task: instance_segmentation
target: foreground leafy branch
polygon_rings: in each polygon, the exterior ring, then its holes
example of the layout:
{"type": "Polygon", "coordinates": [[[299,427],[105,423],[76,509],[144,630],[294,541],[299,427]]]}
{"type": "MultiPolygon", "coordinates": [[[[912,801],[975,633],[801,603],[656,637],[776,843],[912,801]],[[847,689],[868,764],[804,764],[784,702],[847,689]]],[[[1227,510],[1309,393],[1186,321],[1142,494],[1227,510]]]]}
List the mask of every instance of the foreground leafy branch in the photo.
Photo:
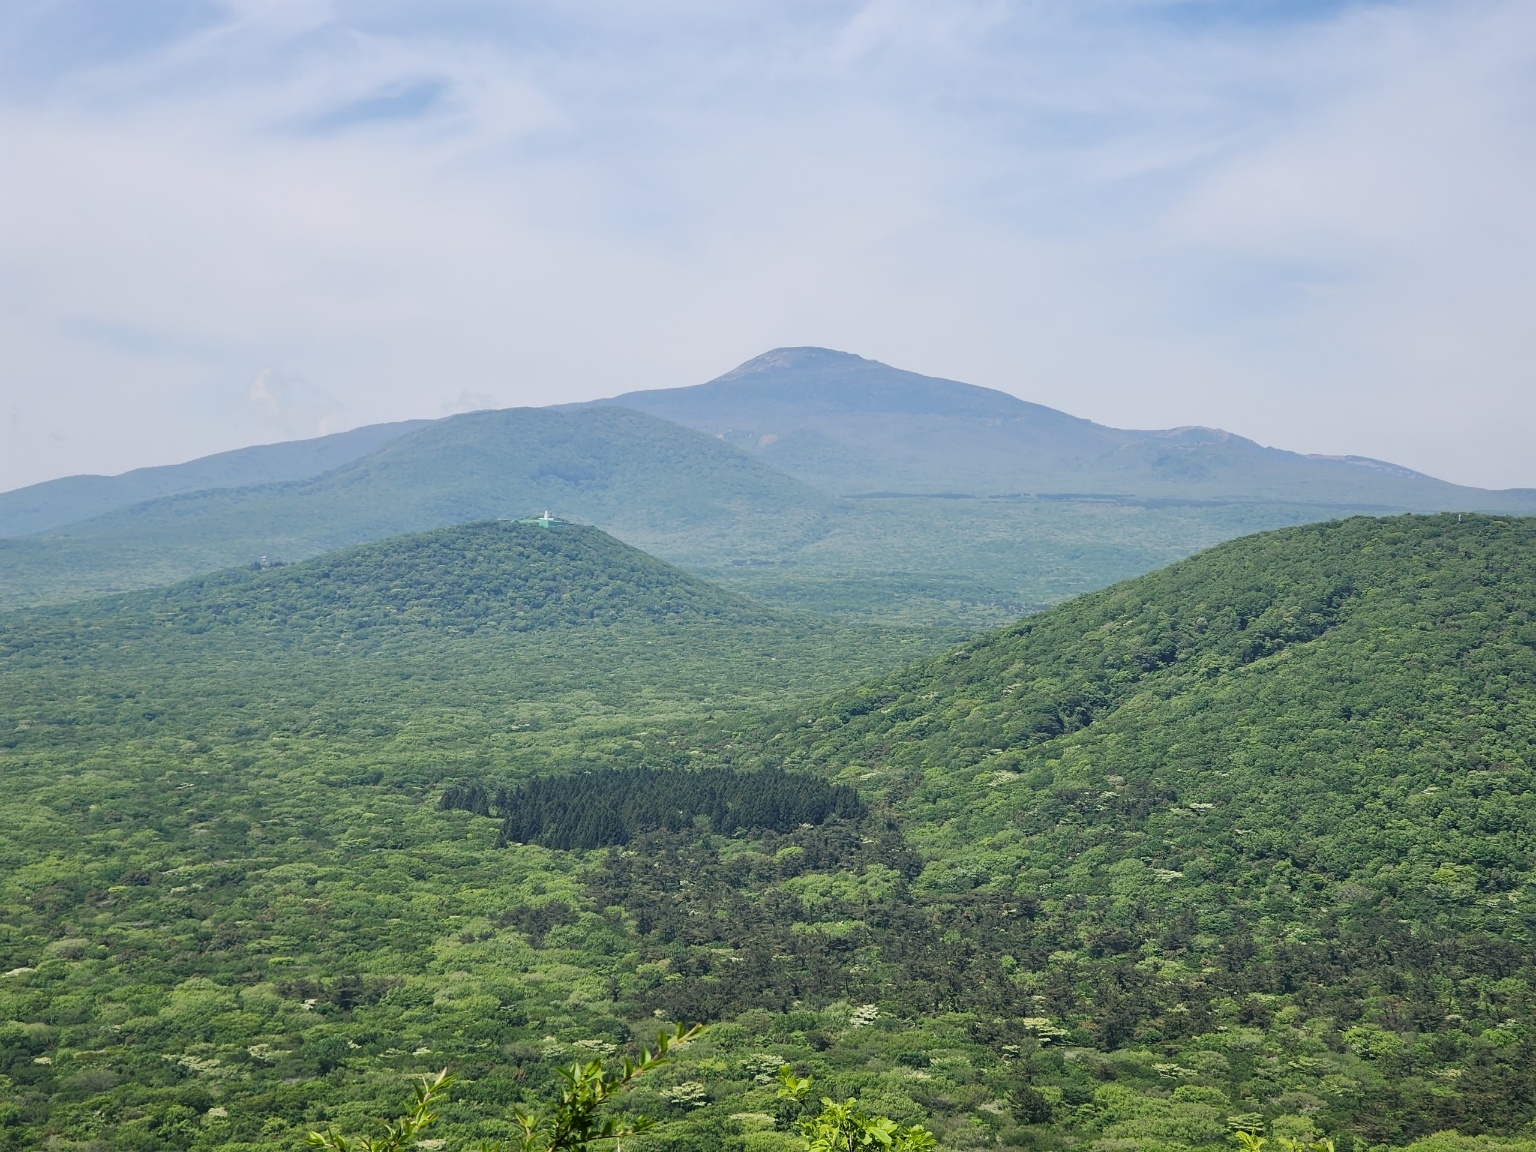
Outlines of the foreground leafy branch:
{"type": "MultiPolygon", "coordinates": [[[[888,1117],[870,1114],[851,1098],[839,1103],[823,1096],[820,1113],[800,1120],[800,1128],[808,1143],[808,1152],[930,1152],[938,1145],[933,1134],[919,1125],[902,1127],[888,1117]]],[[[803,1107],[808,1099],[812,1080],[811,1076],[797,1077],[787,1065],[779,1070],[779,1097],[795,1101],[803,1107]]]]}
{"type": "Polygon", "coordinates": [[[439,1116],[433,1106],[455,1081],[445,1067],[434,1075],[423,1075],[414,1087],[415,1103],[407,1113],[396,1121],[387,1123],[385,1135],[377,1138],[361,1137],[349,1140],[333,1129],[325,1133],[311,1132],[306,1140],[309,1146],[329,1152],[400,1152],[439,1116]]]}
{"type": "MultiPolygon", "coordinates": [[[[1330,1137],[1315,1141],[1281,1137],[1273,1139],[1273,1146],[1281,1152],[1335,1152],[1335,1143],[1330,1137]]],[[[1268,1137],[1245,1131],[1240,1131],[1233,1134],[1241,1152],[1268,1152],[1272,1142],[1268,1137]]]]}
{"type": "Polygon", "coordinates": [[[626,1121],[598,1114],[604,1105],[626,1090],[635,1079],[669,1060],[671,1050],[703,1034],[705,1026],[699,1023],[687,1028],[679,1024],[674,1033],[658,1033],[655,1050],[645,1050],[637,1062],[625,1057],[618,1070],[606,1071],[600,1058],[557,1070],[564,1083],[554,1106],[533,1113],[517,1106],[512,1114],[522,1130],[516,1143],[495,1142],[481,1145],[481,1152],[579,1152],[598,1139],[620,1141],[650,1128],[655,1121],[643,1116],[626,1121]]]}
{"type": "MultiPolygon", "coordinates": [[[[687,1027],[679,1024],[673,1033],[659,1032],[654,1050],[645,1050],[637,1061],[626,1057],[615,1071],[605,1069],[601,1058],[557,1070],[564,1083],[553,1107],[533,1112],[516,1106],[512,1114],[521,1131],[515,1141],[481,1143],[479,1152],[583,1152],[593,1141],[612,1140],[619,1142],[654,1125],[646,1116],[627,1120],[599,1114],[603,1107],[627,1089],[635,1079],[669,1060],[672,1050],[702,1035],[706,1026],[697,1024],[687,1027]]],[[[326,1152],[400,1152],[438,1117],[433,1105],[455,1081],[446,1068],[432,1076],[423,1076],[415,1087],[415,1104],[402,1118],[385,1124],[385,1135],[377,1138],[348,1138],[335,1131],[310,1133],[307,1143],[326,1152]]]]}

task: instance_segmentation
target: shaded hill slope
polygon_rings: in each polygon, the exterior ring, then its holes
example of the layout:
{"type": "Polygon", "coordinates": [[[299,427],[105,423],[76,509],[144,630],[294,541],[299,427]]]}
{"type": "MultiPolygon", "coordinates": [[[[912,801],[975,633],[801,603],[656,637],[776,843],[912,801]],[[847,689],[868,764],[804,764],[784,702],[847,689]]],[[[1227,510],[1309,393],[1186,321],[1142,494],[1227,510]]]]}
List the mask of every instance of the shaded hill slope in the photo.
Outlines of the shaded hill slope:
{"type": "Polygon", "coordinates": [[[451,417],[394,440],[368,455],[314,479],[284,484],[200,492],[151,501],[40,535],[0,541],[0,603],[13,605],[66,600],[84,595],[152,585],[266,556],[294,560],[375,538],[491,517],[525,516],[545,509],[616,530],[641,543],[751,534],[769,549],[816,535],[832,499],[700,433],[639,413],[614,409],[563,413],[546,409],[511,409],[451,417]]]}
{"type": "Polygon", "coordinates": [[[309,479],[370,453],[391,440],[427,425],[428,421],[418,420],[368,426],[317,438],[255,446],[207,456],[181,464],[143,468],[114,476],[82,475],[70,476],[0,493],[0,537],[19,536],[46,531],[149,500],[188,492],[309,479]]]}
{"type": "Polygon", "coordinates": [[[693,387],[627,393],[599,403],[631,407],[722,437],[812,484],[843,494],[880,492],[962,492],[974,495],[1079,493],[1232,501],[1278,501],[1363,510],[1536,510],[1536,490],[1492,492],[1452,485],[1398,466],[1358,457],[1326,458],[1267,448],[1228,432],[1207,428],[1132,431],[1107,427],[993,390],[908,372],[856,356],[821,348],[780,348],[755,358],[715,380],[693,387]]]}

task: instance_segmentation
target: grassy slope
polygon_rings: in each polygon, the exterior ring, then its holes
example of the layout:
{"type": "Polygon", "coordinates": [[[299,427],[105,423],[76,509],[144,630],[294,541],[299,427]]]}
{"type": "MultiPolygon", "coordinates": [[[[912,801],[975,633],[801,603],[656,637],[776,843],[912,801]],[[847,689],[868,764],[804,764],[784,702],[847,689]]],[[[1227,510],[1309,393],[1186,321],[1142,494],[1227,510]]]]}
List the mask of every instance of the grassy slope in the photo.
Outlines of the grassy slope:
{"type": "Polygon", "coordinates": [[[9,1061],[0,1129],[19,1148],[46,1129],[123,1148],[291,1148],[307,1126],[393,1108],[403,1071],[454,1062],[466,1077],[439,1136],[494,1135],[508,1103],[535,1093],[580,1039],[620,1044],[659,1014],[735,1016],[637,1099],[669,1120],[660,1146],[714,1152],[786,1150],[760,1070],[783,1058],[901,1118],[927,1117],[949,1146],[1091,1144],[1102,1151],[1223,1146],[1232,1116],[1282,1132],[1397,1144],[1439,1128],[1516,1132],[1534,1116],[1530,927],[1533,523],[1412,519],[1339,523],[1239,541],[1155,575],[1074,602],[938,659],[763,723],[741,704],[816,690],[845,662],[889,660],[891,635],[855,650],[855,632],[759,633],[749,617],[686,623],[448,634],[431,618],[354,626],[403,601],[380,581],[345,628],[299,644],[276,623],[302,572],[252,574],[217,588],[137,595],[111,616],[55,611],[7,627],[0,766],[11,788],[3,840],[6,967],[30,968],[0,982],[9,1061]],[[778,839],[656,841],[632,857],[493,848],[496,821],[433,808],[433,781],[470,775],[503,780],[552,767],[784,760],[855,779],[877,806],[867,826],[778,839]],[[691,1112],[657,1090],[695,1080],[713,1103],[691,1112]],[[204,629],[210,613],[173,608],[221,597],[243,618],[204,629]],[[126,620],[153,608],[161,623],[124,647],[126,620]]]}

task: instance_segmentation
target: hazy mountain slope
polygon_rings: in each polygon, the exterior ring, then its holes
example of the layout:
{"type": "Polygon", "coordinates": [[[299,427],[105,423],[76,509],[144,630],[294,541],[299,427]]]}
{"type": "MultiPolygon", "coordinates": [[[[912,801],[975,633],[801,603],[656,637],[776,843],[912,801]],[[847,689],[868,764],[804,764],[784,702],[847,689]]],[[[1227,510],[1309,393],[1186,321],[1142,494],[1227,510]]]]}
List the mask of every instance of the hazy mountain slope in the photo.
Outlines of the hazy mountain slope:
{"type": "MultiPolygon", "coordinates": [[[[972,490],[976,481],[997,476],[1048,477],[1104,456],[1125,442],[1123,434],[993,390],[907,372],[849,354],[814,348],[785,348],[763,354],[714,380],[697,386],[629,393],[596,403],[630,407],[718,435],[796,475],[840,493],[893,489],[903,491],[972,490]]],[[[1017,491],[1017,486],[982,484],[982,492],[1017,491]]]]}
{"type": "Polygon", "coordinates": [[[240,487],[311,478],[370,453],[396,437],[423,427],[428,421],[418,420],[368,426],[317,438],[256,446],[207,456],[181,464],[137,469],[117,476],[76,475],[0,493],[0,538],[46,531],[155,498],[208,489],[240,487]]]}
{"type": "Polygon", "coordinates": [[[1085,493],[1231,501],[1278,501],[1365,510],[1536,510],[1536,490],[1490,492],[1451,485],[1390,464],[1358,458],[1330,459],[1266,448],[1233,434],[1203,427],[1138,432],[1106,427],[996,391],[911,373],[848,354],[820,348],[783,348],[761,355],[713,381],[692,387],[628,393],[600,403],[630,407],[726,438],[812,484],[843,494],[879,492],[963,492],[982,496],[1009,493],[1085,493]]]}
{"type": "Polygon", "coordinates": [[[570,411],[519,409],[454,417],[432,424],[330,474],[300,483],[193,493],[149,502],[39,535],[0,542],[0,605],[57,603],[104,592],[161,584],[261,557],[292,560],[364,540],[492,516],[520,516],[546,509],[608,528],[627,541],[756,599],[822,614],[897,622],[994,625],[1037,606],[1145,570],[1230,536],[1308,517],[1306,508],[1154,507],[1063,501],[837,501],[713,438],[627,409],[593,408],[570,411]]]}
{"type": "Polygon", "coordinates": [[[199,492],[151,501],[44,534],[0,542],[0,604],[56,602],[88,594],[145,586],[252,560],[262,555],[291,560],[371,539],[484,518],[535,514],[544,510],[614,529],[635,543],[675,543],[706,536],[752,536],[763,549],[774,550],[817,535],[832,499],[700,433],[629,410],[512,409],[468,414],[437,421],[321,477],[287,484],[199,492]]]}

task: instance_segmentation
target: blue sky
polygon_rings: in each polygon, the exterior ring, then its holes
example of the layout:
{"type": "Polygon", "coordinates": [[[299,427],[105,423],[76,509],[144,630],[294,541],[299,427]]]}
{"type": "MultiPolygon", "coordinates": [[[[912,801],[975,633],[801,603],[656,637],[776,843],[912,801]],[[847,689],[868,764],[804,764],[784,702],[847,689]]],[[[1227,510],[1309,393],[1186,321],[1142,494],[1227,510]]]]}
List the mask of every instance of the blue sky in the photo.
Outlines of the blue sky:
{"type": "Polygon", "coordinates": [[[1469,484],[1536,485],[1536,218],[1536,6],[1523,2],[1390,3],[1116,0],[657,3],[12,0],[0,10],[0,488],[79,471],[111,472],[251,443],[494,404],[545,403],[703,381],[777,344],[821,344],[988,386],[1120,426],[1218,425],[1285,448],[1376,455],[1469,484]]]}

